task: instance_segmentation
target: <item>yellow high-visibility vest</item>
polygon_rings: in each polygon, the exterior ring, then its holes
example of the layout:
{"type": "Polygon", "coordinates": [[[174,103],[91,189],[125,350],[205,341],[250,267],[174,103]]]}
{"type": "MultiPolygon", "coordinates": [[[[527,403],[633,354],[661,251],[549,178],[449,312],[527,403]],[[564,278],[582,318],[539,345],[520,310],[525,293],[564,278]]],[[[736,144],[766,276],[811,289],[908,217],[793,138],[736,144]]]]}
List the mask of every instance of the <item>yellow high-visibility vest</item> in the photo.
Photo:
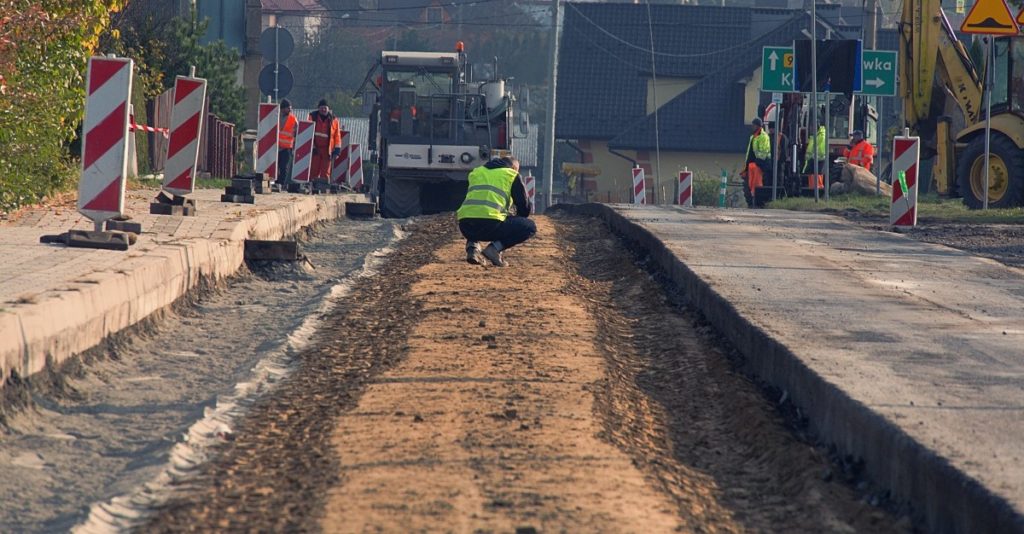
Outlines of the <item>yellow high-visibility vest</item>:
{"type": "Polygon", "coordinates": [[[458,220],[469,218],[503,221],[507,218],[509,208],[511,204],[511,189],[518,172],[511,168],[501,168],[489,169],[482,166],[476,168],[469,174],[467,195],[457,213],[458,220]]]}
{"type": "Polygon", "coordinates": [[[757,135],[751,135],[748,145],[747,153],[746,157],[749,159],[751,151],[752,150],[756,159],[765,160],[770,157],[770,139],[767,133],[762,128],[757,135]]]}

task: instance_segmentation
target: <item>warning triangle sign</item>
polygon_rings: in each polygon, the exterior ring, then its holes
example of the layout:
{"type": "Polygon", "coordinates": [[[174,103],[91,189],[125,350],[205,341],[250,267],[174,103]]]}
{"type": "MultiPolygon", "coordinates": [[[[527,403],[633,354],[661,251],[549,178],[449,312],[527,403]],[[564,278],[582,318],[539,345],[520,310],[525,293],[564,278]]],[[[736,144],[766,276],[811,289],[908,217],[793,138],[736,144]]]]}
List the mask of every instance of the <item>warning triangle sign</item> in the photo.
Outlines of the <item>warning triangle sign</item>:
{"type": "Polygon", "coordinates": [[[1016,35],[1019,30],[1011,11],[1004,0],[977,0],[967,15],[961,26],[961,31],[965,33],[999,35],[1016,35]]]}
{"type": "Polygon", "coordinates": [[[1016,19],[1017,23],[1021,26],[1024,27],[1024,8],[1022,8],[1016,19]]]}

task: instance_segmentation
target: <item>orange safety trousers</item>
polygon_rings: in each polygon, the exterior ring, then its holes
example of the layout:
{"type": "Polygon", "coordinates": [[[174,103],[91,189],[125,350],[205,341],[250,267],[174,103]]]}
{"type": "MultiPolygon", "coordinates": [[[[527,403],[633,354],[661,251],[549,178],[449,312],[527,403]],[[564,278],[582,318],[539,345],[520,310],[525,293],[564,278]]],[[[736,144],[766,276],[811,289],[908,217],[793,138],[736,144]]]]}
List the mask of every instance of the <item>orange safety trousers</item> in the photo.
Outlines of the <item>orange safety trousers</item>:
{"type": "MultiPolygon", "coordinates": [[[[808,174],[807,179],[807,187],[810,189],[814,189],[814,174],[808,174]]],[[[819,174],[817,176],[817,189],[823,189],[824,187],[823,175],[819,174]]]]}
{"type": "Polygon", "coordinates": [[[331,171],[331,156],[329,146],[326,142],[323,146],[317,146],[316,154],[311,155],[310,179],[322,179],[329,180],[331,171]]]}
{"type": "Polygon", "coordinates": [[[752,195],[754,193],[757,187],[763,187],[764,184],[763,179],[763,172],[759,166],[753,162],[749,162],[747,168],[747,173],[748,187],[752,195]]]}

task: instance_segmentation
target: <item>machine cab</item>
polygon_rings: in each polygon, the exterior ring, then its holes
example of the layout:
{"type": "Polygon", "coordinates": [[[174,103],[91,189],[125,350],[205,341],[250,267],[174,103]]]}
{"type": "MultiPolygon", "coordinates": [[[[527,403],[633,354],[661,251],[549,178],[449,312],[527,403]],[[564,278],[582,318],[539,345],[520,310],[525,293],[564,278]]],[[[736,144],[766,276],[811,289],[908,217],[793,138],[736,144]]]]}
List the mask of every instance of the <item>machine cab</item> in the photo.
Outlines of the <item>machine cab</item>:
{"type": "Polygon", "coordinates": [[[381,136],[393,142],[413,143],[448,142],[454,140],[454,130],[452,126],[453,110],[455,103],[456,84],[460,82],[461,72],[461,61],[458,53],[436,53],[383,51],[381,60],[382,72],[380,78],[380,108],[382,128],[381,136]]]}
{"type": "Polygon", "coordinates": [[[1024,37],[1004,37],[995,40],[994,52],[992,98],[993,114],[1006,111],[1024,116],[1024,37]]]}

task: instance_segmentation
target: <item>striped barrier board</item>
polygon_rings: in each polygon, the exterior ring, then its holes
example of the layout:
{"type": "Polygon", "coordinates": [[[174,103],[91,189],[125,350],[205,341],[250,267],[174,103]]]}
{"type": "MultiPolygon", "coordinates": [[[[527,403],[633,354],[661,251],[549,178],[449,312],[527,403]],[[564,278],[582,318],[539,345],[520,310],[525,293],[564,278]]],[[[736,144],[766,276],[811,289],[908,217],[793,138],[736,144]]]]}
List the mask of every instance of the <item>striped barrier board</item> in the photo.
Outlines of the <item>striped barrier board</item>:
{"type": "Polygon", "coordinates": [[[82,173],[78,189],[77,210],[95,223],[98,227],[106,220],[123,215],[125,181],[128,160],[129,110],[128,102],[131,92],[134,65],[132,59],[122,58],[91,57],[89,61],[86,82],[86,106],[83,124],[82,147],[82,173]]]}
{"type": "Polygon", "coordinates": [[[678,189],[678,196],[677,201],[678,205],[686,207],[693,207],[693,180],[692,171],[684,170],[679,172],[678,189]]]}
{"type": "Polygon", "coordinates": [[[193,193],[194,189],[201,131],[207,83],[205,79],[181,76],[177,76],[175,81],[174,98],[171,114],[170,137],[168,144],[164,175],[163,190],[175,195],[182,196],[193,193]]]}
{"type": "Polygon", "coordinates": [[[890,224],[899,227],[913,227],[917,224],[918,173],[920,154],[920,137],[914,137],[896,136],[893,142],[892,185],[892,192],[890,216],[890,224]],[[899,180],[900,172],[904,173],[905,180],[899,180]],[[904,184],[907,190],[904,194],[904,184]]]}
{"type": "Polygon", "coordinates": [[[341,139],[341,150],[338,155],[332,160],[331,181],[332,184],[348,184],[349,159],[350,147],[349,149],[350,137],[350,132],[341,129],[340,133],[341,139]]]}
{"type": "Polygon", "coordinates": [[[640,205],[646,204],[646,189],[644,169],[640,167],[632,168],[633,198],[633,204],[640,205]]]}
{"type": "Polygon", "coordinates": [[[271,180],[276,180],[278,168],[278,155],[280,108],[278,104],[266,103],[260,103],[258,113],[257,146],[257,155],[256,172],[271,180]]]}
{"type": "Polygon", "coordinates": [[[294,151],[294,160],[291,179],[295,182],[309,182],[310,178],[310,170],[312,155],[314,127],[314,122],[301,120],[298,123],[298,131],[294,151]]]}
{"type": "Polygon", "coordinates": [[[535,177],[532,176],[532,173],[528,173],[525,177],[523,177],[527,198],[532,206],[535,200],[536,190],[536,182],[535,177]]]}
{"type": "Polygon", "coordinates": [[[350,143],[350,156],[349,179],[348,183],[351,188],[358,190],[363,186],[363,163],[361,153],[361,145],[357,143],[350,143]]]}

